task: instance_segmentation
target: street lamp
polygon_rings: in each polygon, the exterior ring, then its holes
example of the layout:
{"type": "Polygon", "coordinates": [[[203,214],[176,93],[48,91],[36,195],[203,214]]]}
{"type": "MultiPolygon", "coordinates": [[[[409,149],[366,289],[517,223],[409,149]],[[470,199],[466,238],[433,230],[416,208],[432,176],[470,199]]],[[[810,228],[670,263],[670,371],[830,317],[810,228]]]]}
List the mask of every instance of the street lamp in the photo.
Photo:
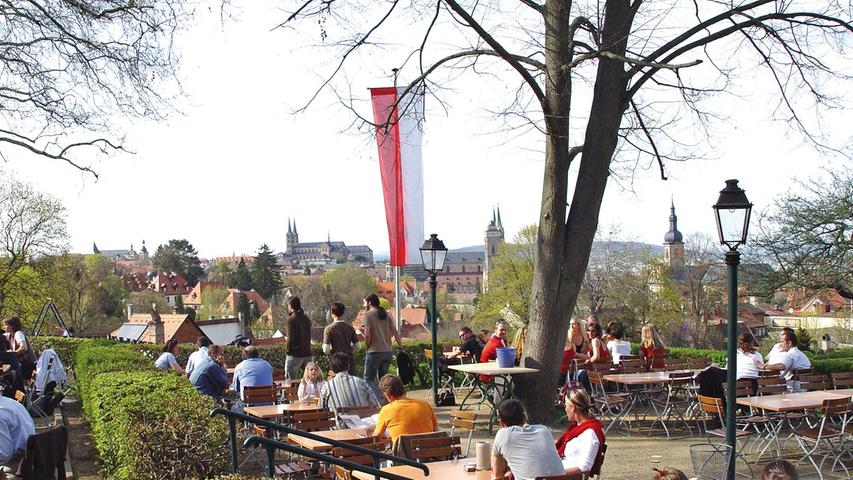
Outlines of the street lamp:
{"type": "Polygon", "coordinates": [[[731,480],[735,479],[736,439],[735,431],[736,423],[736,362],[737,328],[737,268],[740,262],[740,254],[736,249],[741,245],[746,243],[748,229],[752,206],[746,196],[745,191],[738,186],[738,179],[726,180],[726,187],[721,191],[717,202],[714,206],[717,228],[721,245],[726,245],[728,249],[725,253],[725,262],[728,267],[728,319],[727,332],[728,336],[726,420],[726,440],[731,449],[728,467],[727,479],[731,480]]]}
{"type": "Polygon", "coordinates": [[[437,285],[436,274],[443,270],[446,257],[448,250],[440,239],[438,239],[437,234],[431,234],[429,239],[426,240],[420,249],[422,261],[425,270],[429,275],[430,297],[430,317],[432,340],[432,385],[434,404],[438,405],[438,363],[437,340],[437,322],[436,289],[437,285]]]}

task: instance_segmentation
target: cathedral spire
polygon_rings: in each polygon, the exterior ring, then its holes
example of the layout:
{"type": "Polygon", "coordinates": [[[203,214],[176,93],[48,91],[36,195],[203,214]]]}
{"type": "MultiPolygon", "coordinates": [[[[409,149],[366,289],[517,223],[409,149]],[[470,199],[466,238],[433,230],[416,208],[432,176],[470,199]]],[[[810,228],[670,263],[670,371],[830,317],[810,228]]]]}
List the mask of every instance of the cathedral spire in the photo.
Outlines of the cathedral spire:
{"type": "Polygon", "coordinates": [[[497,216],[496,225],[499,230],[503,230],[501,219],[499,204],[497,207],[497,216]]]}
{"type": "Polygon", "coordinates": [[[675,200],[671,200],[671,212],[669,218],[669,224],[670,222],[669,231],[666,233],[664,243],[666,244],[683,243],[683,238],[682,233],[678,231],[677,224],[677,216],[675,212],[674,201],[675,200]]]}
{"type": "Polygon", "coordinates": [[[291,218],[289,216],[288,219],[288,234],[292,234],[291,218]]]}
{"type": "Polygon", "coordinates": [[[293,222],[293,234],[298,235],[297,227],[296,222],[294,217],[293,222]]]}

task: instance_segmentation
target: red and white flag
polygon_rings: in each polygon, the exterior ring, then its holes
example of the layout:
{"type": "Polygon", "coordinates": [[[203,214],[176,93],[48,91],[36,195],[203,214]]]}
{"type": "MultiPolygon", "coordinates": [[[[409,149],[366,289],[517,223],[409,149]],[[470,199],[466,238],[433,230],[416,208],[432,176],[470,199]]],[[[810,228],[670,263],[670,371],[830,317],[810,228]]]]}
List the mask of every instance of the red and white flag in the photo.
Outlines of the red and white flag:
{"type": "Polygon", "coordinates": [[[421,148],[423,132],[424,98],[421,92],[411,90],[400,100],[404,87],[370,88],[371,93],[379,155],[379,160],[390,246],[390,265],[421,264],[419,249],[424,240],[423,211],[423,174],[421,148]]]}

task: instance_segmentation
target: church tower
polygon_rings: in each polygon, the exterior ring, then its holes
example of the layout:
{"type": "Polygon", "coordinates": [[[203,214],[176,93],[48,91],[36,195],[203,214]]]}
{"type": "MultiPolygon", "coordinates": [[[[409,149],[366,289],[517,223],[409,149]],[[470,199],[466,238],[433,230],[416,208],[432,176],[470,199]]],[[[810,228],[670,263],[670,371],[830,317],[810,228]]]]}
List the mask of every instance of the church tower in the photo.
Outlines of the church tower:
{"type": "Polygon", "coordinates": [[[485,234],[484,257],[483,286],[483,291],[488,290],[488,280],[489,274],[494,266],[494,260],[498,253],[498,246],[504,242],[504,230],[502,225],[499,207],[493,210],[493,217],[486,230],[485,234]]]}
{"type": "Polygon", "coordinates": [[[293,254],[295,247],[299,242],[295,219],[291,222],[291,218],[288,218],[288,231],[286,235],[286,249],[287,253],[293,254]]]}
{"type": "Polygon", "coordinates": [[[669,217],[669,231],[665,234],[664,245],[664,258],[673,277],[677,277],[679,272],[684,271],[685,266],[683,235],[678,231],[677,224],[677,217],[675,213],[674,202],[671,205],[671,213],[669,217]]]}

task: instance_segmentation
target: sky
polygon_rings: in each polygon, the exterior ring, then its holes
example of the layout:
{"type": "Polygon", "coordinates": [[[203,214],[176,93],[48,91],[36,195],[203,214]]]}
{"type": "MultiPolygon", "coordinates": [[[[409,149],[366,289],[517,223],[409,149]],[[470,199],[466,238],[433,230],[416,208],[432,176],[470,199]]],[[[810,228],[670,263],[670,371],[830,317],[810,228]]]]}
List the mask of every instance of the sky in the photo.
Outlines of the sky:
{"type": "MultiPolygon", "coordinates": [[[[204,258],[255,252],[263,242],[278,252],[284,249],[288,218],[296,219],[301,241],[338,240],[351,244],[367,244],[376,252],[388,252],[388,248],[376,146],[370,130],[348,128],[353,117],[330,96],[321,96],[304,114],[294,111],[308,100],[331,67],[308,43],[316,41],[317,29],[294,31],[273,28],[285,13],[270,6],[235,9],[233,18],[222,21],[215,10],[201,10],[195,25],[177,39],[184,93],[177,103],[179,110],[166,121],[115,120],[116,130],[126,132],[125,142],[134,154],[119,154],[95,164],[99,179],[44,159],[18,154],[9,156],[5,169],[64,201],[72,252],[90,252],[94,241],[100,249],[139,248],[144,239],[150,251],[172,238],[187,238],[204,258]]],[[[767,209],[798,180],[820,174],[824,168],[845,165],[843,160],[821,154],[783,127],[768,120],[768,97],[758,88],[739,99],[724,98],[727,116],[713,128],[712,148],[696,159],[667,164],[668,180],[661,181],[655,164],[644,163],[631,180],[610,181],[600,216],[600,229],[617,230],[619,239],[661,244],[667,230],[670,201],[675,203],[682,233],[702,232],[715,235],[712,205],[727,178],[738,178],[758,213],[767,209]]],[[[445,97],[446,105],[427,99],[423,153],[424,157],[425,233],[437,233],[450,249],[481,244],[494,206],[499,204],[507,237],[538,219],[543,169],[542,136],[506,131],[492,113],[494,97],[475,80],[460,80],[445,97]]],[[[378,56],[363,58],[364,63],[349,71],[352,90],[363,97],[368,87],[390,85],[389,62],[378,56]]],[[[850,139],[853,127],[847,114],[824,120],[836,138],[850,139]]],[[[489,85],[511,93],[516,80],[491,79],[489,85]]]]}

